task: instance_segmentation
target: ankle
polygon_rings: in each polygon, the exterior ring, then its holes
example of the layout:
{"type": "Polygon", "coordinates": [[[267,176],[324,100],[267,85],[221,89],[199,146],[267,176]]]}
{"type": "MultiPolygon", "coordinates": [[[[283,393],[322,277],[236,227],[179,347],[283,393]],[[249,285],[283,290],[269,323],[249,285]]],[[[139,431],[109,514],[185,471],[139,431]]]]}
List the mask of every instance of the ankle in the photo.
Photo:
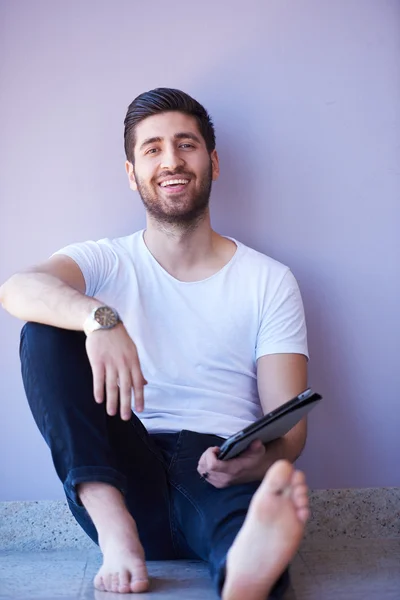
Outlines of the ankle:
{"type": "Polygon", "coordinates": [[[106,499],[112,500],[115,502],[123,502],[123,496],[120,490],[116,487],[110,484],[98,481],[90,481],[77,484],[76,491],[82,503],[95,501],[97,499],[101,499],[102,502],[106,499]]]}
{"type": "Polygon", "coordinates": [[[79,497],[83,505],[86,509],[94,524],[99,535],[103,530],[114,529],[122,530],[130,525],[136,527],[136,525],[126,506],[124,498],[121,492],[115,487],[105,483],[99,482],[85,482],[79,485],[77,489],[79,497]]]}

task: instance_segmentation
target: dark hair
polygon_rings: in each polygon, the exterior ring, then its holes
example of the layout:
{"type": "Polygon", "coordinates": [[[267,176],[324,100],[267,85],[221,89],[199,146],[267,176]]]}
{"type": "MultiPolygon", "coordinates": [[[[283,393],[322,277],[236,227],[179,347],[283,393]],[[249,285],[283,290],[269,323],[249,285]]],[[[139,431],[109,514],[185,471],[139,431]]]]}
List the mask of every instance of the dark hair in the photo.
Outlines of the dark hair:
{"type": "Polygon", "coordinates": [[[157,114],[165,112],[178,111],[196,118],[200,132],[205,141],[208,152],[211,153],[215,148],[215,133],[213,124],[210,116],[203,106],[189,95],[177,89],[165,88],[156,88],[156,89],[143,93],[136,98],[129,106],[124,122],[124,143],[126,156],[129,161],[133,162],[134,157],[135,135],[135,129],[137,124],[148,117],[157,114]]]}

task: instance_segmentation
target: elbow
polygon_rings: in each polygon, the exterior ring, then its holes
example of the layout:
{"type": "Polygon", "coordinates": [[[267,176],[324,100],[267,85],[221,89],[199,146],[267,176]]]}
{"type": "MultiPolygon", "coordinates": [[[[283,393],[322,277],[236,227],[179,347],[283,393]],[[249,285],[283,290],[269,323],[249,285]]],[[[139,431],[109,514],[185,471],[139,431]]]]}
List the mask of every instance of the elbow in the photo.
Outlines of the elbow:
{"type": "Polygon", "coordinates": [[[307,433],[308,427],[307,422],[307,418],[305,417],[298,425],[299,427],[297,445],[297,455],[296,459],[300,457],[305,448],[307,439],[307,433]]]}
{"type": "Polygon", "coordinates": [[[8,284],[10,280],[5,281],[0,287],[0,305],[4,308],[6,309],[6,302],[7,294],[8,284]]]}
{"type": "Polygon", "coordinates": [[[283,437],[286,438],[287,450],[288,457],[291,462],[295,462],[301,455],[306,445],[307,435],[307,418],[305,417],[289,432],[283,437]]]}
{"type": "Polygon", "coordinates": [[[12,293],[12,289],[18,274],[14,274],[0,286],[0,305],[8,312],[10,312],[10,308],[12,293]]]}

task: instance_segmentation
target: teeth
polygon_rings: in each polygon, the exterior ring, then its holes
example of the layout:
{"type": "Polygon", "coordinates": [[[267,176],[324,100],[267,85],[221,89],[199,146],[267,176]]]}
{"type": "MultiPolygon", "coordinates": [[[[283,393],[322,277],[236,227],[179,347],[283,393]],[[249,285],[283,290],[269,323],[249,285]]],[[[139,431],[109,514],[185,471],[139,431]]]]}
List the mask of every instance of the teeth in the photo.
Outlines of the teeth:
{"type": "Polygon", "coordinates": [[[175,180],[171,180],[165,181],[160,184],[161,187],[165,187],[171,185],[178,184],[182,184],[184,185],[188,183],[188,180],[182,179],[177,179],[175,180]]]}

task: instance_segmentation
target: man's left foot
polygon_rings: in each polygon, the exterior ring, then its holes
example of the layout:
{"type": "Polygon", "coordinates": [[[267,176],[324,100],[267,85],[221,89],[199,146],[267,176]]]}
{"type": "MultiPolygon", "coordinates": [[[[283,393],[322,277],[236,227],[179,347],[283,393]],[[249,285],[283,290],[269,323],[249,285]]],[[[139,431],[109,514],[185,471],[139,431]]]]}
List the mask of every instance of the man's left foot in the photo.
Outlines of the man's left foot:
{"type": "Polygon", "coordinates": [[[251,502],[246,519],[227,556],[227,573],[222,595],[223,600],[265,600],[276,582],[292,560],[301,542],[309,515],[308,491],[304,474],[295,470],[288,461],[279,460],[269,469],[251,502]]]}

